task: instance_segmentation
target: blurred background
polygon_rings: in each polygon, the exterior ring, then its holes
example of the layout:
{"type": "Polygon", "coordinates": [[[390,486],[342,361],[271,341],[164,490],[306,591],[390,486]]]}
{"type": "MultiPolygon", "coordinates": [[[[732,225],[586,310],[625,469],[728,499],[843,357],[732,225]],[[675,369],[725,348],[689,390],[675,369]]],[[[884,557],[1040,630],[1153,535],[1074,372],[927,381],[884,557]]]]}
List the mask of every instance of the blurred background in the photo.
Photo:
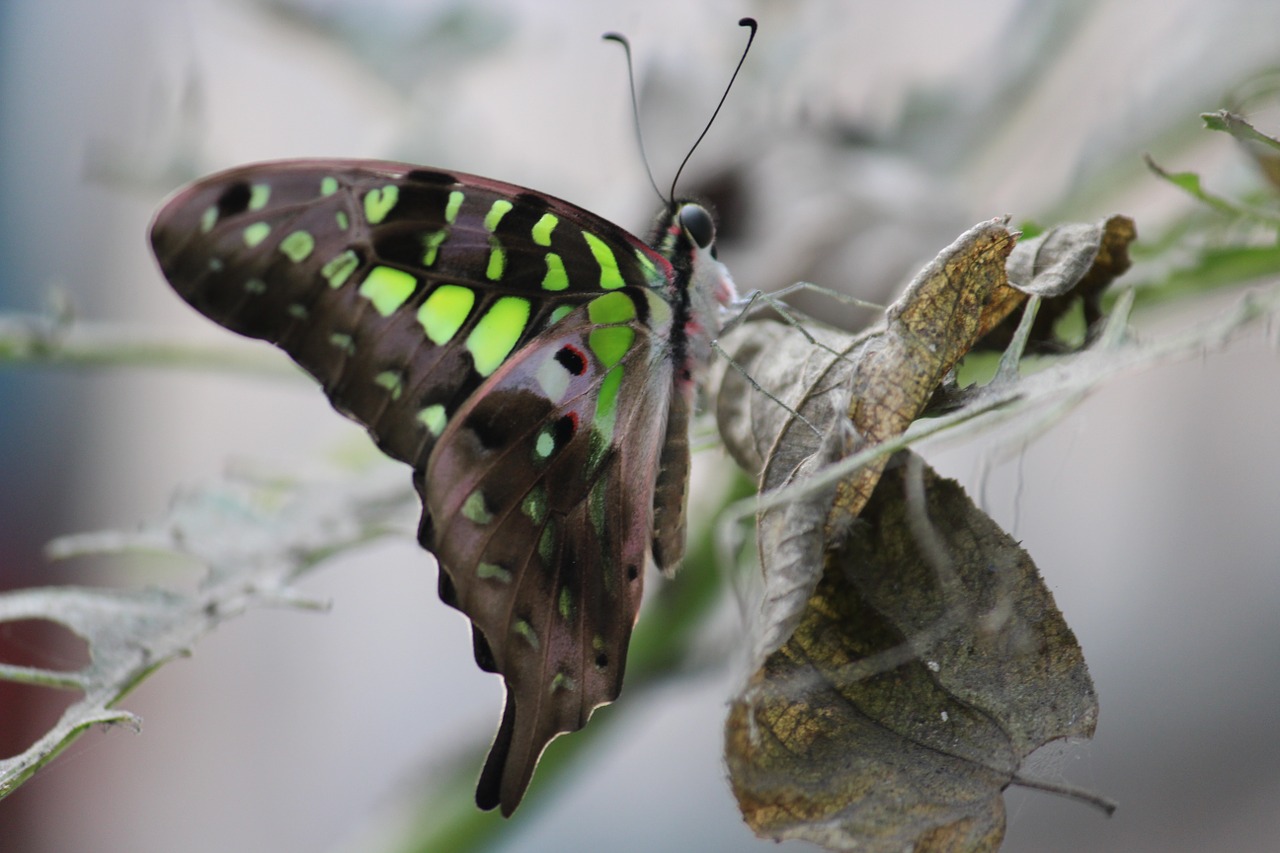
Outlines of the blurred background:
{"type": "MultiPolygon", "coordinates": [[[[1280,3],[1228,2],[822,2],[414,0],[7,0],[0,20],[0,311],[71,315],[160,329],[193,343],[227,338],[177,300],[153,265],[145,239],[148,220],[166,193],[197,175],[246,161],[305,156],[387,157],[490,176],[561,196],[642,233],[656,205],[635,149],[622,53],[598,36],[619,29],[633,40],[648,157],[663,189],[714,107],[745,41],[736,19],[757,16],[761,33],[725,109],[685,172],[681,191],[707,194],[721,212],[722,255],[744,291],[808,280],[880,301],[971,223],[1002,214],[1047,223],[1128,213],[1149,245],[1184,222],[1196,205],[1142,167],[1143,151],[1229,195],[1256,190],[1261,180],[1228,136],[1203,131],[1198,117],[1255,74],[1280,65],[1280,3]]],[[[965,486],[1030,551],[1087,655],[1102,704],[1096,740],[1042,758],[1033,770],[1097,790],[1121,804],[1113,819],[1045,793],[1010,791],[1007,850],[1273,850],[1280,842],[1280,619],[1280,374],[1272,328],[1209,355],[1113,382],[1040,439],[1022,448],[979,443],[925,454],[965,486]]],[[[437,602],[433,561],[406,537],[346,555],[307,581],[306,592],[333,602],[328,614],[260,610],[225,625],[124,700],[146,727],[91,732],[0,806],[0,851],[388,851],[406,809],[401,795],[489,738],[500,712],[500,681],[475,669],[465,619],[437,602]]],[[[163,562],[46,564],[41,546],[55,535],[105,528],[128,529],[162,513],[174,491],[217,477],[236,458],[297,469],[364,439],[310,384],[195,372],[7,366],[0,370],[0,588],[66,583],[192,586],[195,572],[163,562]]],[[[725,703],[739,674],[720,666],[622,701],[579,771],[503,827],[500,851],[775,850],[741,825],[720,760],[725,703]]],[[[0,745],[7,756],[24,748],[55,718],[66,700],[0,684],[0,745]]],[[[72,637],[0,624],[3,660],[72,667],[85,653],[72,637]]],[[[1139,315],[1144,335],[1193,326],[1239,299],[1239,287],[1139,315]]],[[[1167,252],[1126,280],[1159,280],[1167,252]]],[[[731,464],[713,450],[697,460],[706,471],[731,464]]],[[[1263,132],[1280,133],[1280,116],[1254,114],[1263,132]]]]}

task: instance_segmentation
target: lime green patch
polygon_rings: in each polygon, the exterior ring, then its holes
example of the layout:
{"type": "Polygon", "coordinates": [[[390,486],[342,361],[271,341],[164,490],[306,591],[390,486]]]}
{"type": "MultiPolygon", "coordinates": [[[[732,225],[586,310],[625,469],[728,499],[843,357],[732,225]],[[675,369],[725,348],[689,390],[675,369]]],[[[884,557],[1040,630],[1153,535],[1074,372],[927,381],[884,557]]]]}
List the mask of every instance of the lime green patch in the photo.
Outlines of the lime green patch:
{"type": "Polygon", "coordinates": [[[526,619],[516,619],[512,625],[512,631],[527,641],[533,649],[537,650],[540,645],[538,637],[532,625],[526,619]]]}
{"type": "Polygon", "coordinates": [[[635,249],[635,255],[643,270],[647,278],[652,281],[662,278],[655,263],[649,255],[639,249],[635,249]]]}
{"type": "Polygon", "coordinates": [[[335,219],[339,229],[340,230],[344,231],[348,229],[350,224],[348,214],[344,211],[340,210],[335,213],[335,219]]]}
{"type": "Polygon", "coordinates": [[[369,224],[380,224],[397,204],[399,188],[394,184],[389,184],[382,187],[371,190],[364,196],[364,207],[365,217],[369,224]]]}
{"type": "Polygon", "coordinates": [[[376,384],[388,390],[393,400],[398,400],[403,392],[403,387],[404,379],[403,374],[397,371],[384,371],[376,376],[374,380],[376,384]]]}
{"type": "Polygon", "coordinates": [[[439,248],[449,236],[450,233],[448,229],[442,229],[424,235],[422,239],[424,251],[422,258],[422,262],[425,267],[429,267],[433,266],[437,258],[439,248]]]}
{"type": "Polygon", "coordinates": [[[562,305],[554,309],[549,319],[549,324],[553,325],[561,321],[576,309],[577,306],[571,305],[562,305]]]}
{"type": "Polygon", "coordinates": [[[314,237],[308,232],[304,230],[299,230],[291,233],[282,240],[279,247],[281,251],[294,262],[298,263],[310,256],[315,246],[314,237]]]}
{"type": "Polygon", "coordinates": [[[329,196],[333,194],[338,190],[339,186],[338,180],[333,176],[326,176],[321,180],[320,187],[320,192],[321,196],[329,196]]]}
{"type": "Polygon", "coordinates": [[[453,224],[456,220],[459,211],[465,197],[462,191],[455,190],[450,192],[446,206],[444,215],[445,221],[449,224],[453,224]]]}
{"type": "Polygon", "coordinates": [[[573,595],[571,590],[567,587],[563,587],[558,597],[557,609],[561,617],[566,621],[571,621],[573,616],[573,595]]]}
{"type": "Polygon", "coordinates": [[[292,317],[299,320],[306,320],[309,316],[309,311],[306,306],[298,303],[291,303],[287,309],[287,313],[292,317]]]}
{"type": "Polygon", "coordinates": [[[593,299],[588,305],[588,312],[591,322],[595,324],[618,324],[631,322],[636,319],[636,311],[634,302],[627,293],[615,291],[593,299]]]}
{"type": "Polygon", "coordinates": [[[550,689],[552,693],[562,690],[572,692],[577,689],[576,681],[570,676],[561,672],[557,672],[553,677],[550,684],[550,689]]]}
{"type": "Polygon", "coordinates": [[[510,571],[496,564],[484,562],[478,562],[476,569],[477,577],[483,580],[494,580],[508,585],[512,580],[512,575],[510,571]]]}
{"type": "Polygon", "coordinates": [[[589,232],[583,231],[583,235],[601,271],[599,286],[605,290],[613,290],[623,287],[625,283],[621,274],[616,257],[608,245],[602,240],[589,232]]]}
{"type": "Polygon", "coordinates": [[[558,217],[550,213],[544,213],[538,221],[533,227],[531,232],[532,238],[536,244],[548,248],[551,244],[551,238],[552,232],[559,222],[558,217]]]}
{"type": "Polygon", "coordinates": [[[267,288],[266,284],[261,279],[255,278],[251,278],[244,281],[244,290],[251,295],[260,295],[266,292],[267,288]]]}
{"type": "Polygon", "coordinates": [[[618,364],[631,347],[634,341],[635,333],[633,328],[629,326],[606,326],[590,330],[588,341],[588,346],[606,369],[618,364]]]}
{"type": "Polygon", "coordinates": [[[543,459],[549,458],[554,451],[555,447],[555,440],[553,435],[548,431],[545,430],[539,433],[535,443],[535,452],[537,456],[543,459]]]}
{"type": "Polygon", "coordinates": [[[496,238],[490,238],[490,251],[486,273],[486,277],[491,281],[498,281],[502,278],[505,268],[506,257],[504,249],[496,238]]]}
{"type": "Polygon", "coordinates": [[[248,205],[248,210],[253,211],[258,211],[265,207],[269,200],[271,192],[271,187],[266,184],[256,184],[251,187],[250,199],[248,205]]]}
{"type": "Polygon", "coordinates": [[[248,247],[253,248],[263,242],[269,234],[271,229],[269,224],[263,222],[259,222],[248,226],[244,229],[243,236],[244,242],[248,247]]]}
{"type": "Polygon", "coordinates": [[[437,287],[428,297],[419,309],[417,316],[428,338],[437,345],[444,345],[451,340],[466,321],[474,305],[476,298],[475,291],[461,285],[445,284],[437,287]]]}
{"type": "Polygon", "coordinates": [[[209,233],[217,222],[218,218],[218,207],[216,205],[206,208],[201,217],[200,227],[201,233],[209,233]]]}
{"type": "Polygon", "coordinates": [[[321,275],[328,280],[330,287],[334,289],[340,288],[359,266],[359,258],[353,250],[348,249],[325,264],[321,269],[321,275]]]}
{"type": "Polygon", "coordinates": [[[567,274],[562,259],[558,254],[548,252],[545,256],[547,270],[541,285],[542,290],[553,291],[561,291],[567,289],[569,285],[567,274]]]}
{"type": "Polygon", "coordinates": [[[373,268],[359,288],[359,293],[370,300],[380,315],[386,317],[397,311],[413,293],[418,284],[418,279],[408,272],[385,266],[378,266],[373,268]]]}
{"type": "Polygon", "coordinates": [[[613,433],[617,412],[617,401],[620,387],[623,376],[623,367],[619,365],[612,368],[605,376],[600,385],[597,400],[595,419],[593,423],[595,429],[605,443],[612,441],[613,433]]]}
{"type": "Polygon", "coordinates": [[[498,299],[478,321],[466,341],[466,348],[471,352],[477,373],[486,377],[492,374],[511,353],[527,326],[531,310],[531,303],[526,299],[514,296],[505,296],[498,299]]]}
{"type": "Polygon", "coordinates": [[[546,494],[542,487],[536,485],[521,503],[521,512],[535,524],[541,524],[546,517],[548,508],[546,494]]]}
{"type": "Polygon", "coordinates": [[[439,404],[434,404],[426,407],[418,412],[416,417],[423,424],[434,437],[438,437],[442,434],[447,422],[446,412],[444,406],[439,404]]]}
{"type": "Polygon", "coordinates": [[[463,503],[460,511],[463,517],[477,525],[487,525],[493,521],[493,514],[488,508],[483,493],[477,489],[468,496],[463,503]]]}
{"type": "Polygon", "coordinates": [[[485,229],[491,233],[495,232],[503,217],[513,208],[513,204],[509,201],[504,199],[494,201],[486,215],[483,222],[485,229]]]}
{"type": "Polygon", "coordinates": [[[330,344],[341,350],[348,355],[354,355],[356,350],[354,341],[351,335],[343,333],[332,333],[329,338],[330,344]]]}

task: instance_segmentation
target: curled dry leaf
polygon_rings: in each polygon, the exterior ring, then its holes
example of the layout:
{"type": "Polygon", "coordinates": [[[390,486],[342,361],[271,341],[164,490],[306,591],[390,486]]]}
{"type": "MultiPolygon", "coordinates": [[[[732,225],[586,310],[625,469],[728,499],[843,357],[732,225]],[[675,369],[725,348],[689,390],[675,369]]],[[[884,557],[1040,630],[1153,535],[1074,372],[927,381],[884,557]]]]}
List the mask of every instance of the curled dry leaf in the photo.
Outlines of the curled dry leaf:
{"type": "Polygon", "coordinates": [[[716,410],[727,446],[740,464],[760,477],[762,498],[757,529],[765,586],[751,683],[734,701],[727,729],[727,761],[744,816],[758,834],[776,838],[802,837],[838,849],[978,849],[996,847],[1003,834],[1002,792],[1027,754],[1050,739],[1091,734],[1098,710],[1082,655],[1029,558],[952,484],[920,472],[912,506],[901,471],[879,484],[889,458],[956,362],[1032,293],[1045,297],[1069,291],[1100,267],[1117,269],[1133,225],[1119,216],[1100,225],[1060,229],[1010,257],[1015,238],[1002,219],[982,223],[965,233],[917,276],[878,326],[857,335],[757,322],[722,343],[743,372],[724,371],[716,410]]]}
{"type": "MultiPolygon", "coordinates": [[[[1128,216],[1115,215],[1095,224],[1073,223],[1052,227],[1033,239],[1020,242],[1011,255],[1007,269],[1010,282],[1019,291],[1040,296],[1042,300],[1031,328],[1027,344],[1028,350],[1046,352],[1064,351],[1070,348],[1055,337],[1054,326],[1079,300],[1087,330],[1085,344],[1091,342],[1102,317],[1101,297],[1110,284],[1131,266],[1128,249],[1136,236],[1135,224],[1128,216]]],[[[1004,349],[1012,340],[1023,312],[1014,311],[980,339],[974,349],[1004,349]]]]}
{"type": "Polygon", "coordinates": [[[988,850],[997,848],[1005,830],[1002,790],[1013,780],[1024,757],[1050,739],[1091,736],[1097,717],[1096,699],[1080,649],[1026,553],[968,499],[958,485],[918,466],[898,466],[886,473],[842,550],[832,553],[795,631],[733,702],[727,726],[726,754],[734,791],[747,822],[758,834],[779,839],[802,838],[836,850],[988,850]]]}

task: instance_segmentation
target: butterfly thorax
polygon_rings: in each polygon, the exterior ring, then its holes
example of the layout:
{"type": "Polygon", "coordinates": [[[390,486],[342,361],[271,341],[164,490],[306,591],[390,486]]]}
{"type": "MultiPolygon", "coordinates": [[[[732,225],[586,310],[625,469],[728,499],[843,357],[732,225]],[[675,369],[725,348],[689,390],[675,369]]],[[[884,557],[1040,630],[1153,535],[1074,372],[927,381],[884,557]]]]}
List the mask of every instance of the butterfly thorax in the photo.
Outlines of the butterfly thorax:
{"type": "Polygon", "coordinates": [[[677,199],[660,213],[650,234],[649,244],[672,264],[675,274],[668,284],[664,299],[672,308],[671,355],[675,369],[674,380],[676,389],[688,398],[712,357],[712,344],[721,329],[723,311],[737,298],[736,289],[728,268],[717,259],[714,226],[705,208],[691,199],[677,199]]]}

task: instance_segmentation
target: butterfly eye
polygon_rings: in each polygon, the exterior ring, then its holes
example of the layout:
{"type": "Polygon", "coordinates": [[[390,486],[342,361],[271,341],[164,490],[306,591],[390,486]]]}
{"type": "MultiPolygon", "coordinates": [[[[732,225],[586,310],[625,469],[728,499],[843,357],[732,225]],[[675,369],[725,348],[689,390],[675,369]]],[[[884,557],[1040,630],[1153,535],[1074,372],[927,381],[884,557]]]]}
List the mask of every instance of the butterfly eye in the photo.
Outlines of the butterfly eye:
{"type": "Polygon", "coordinates": [[[715,226],[709,213],[702,205],[692,204],[686,204],[679,209],[678,217],[682,227],[699,248],[706,249],[713,243],[715,236],[715,226]]]}

